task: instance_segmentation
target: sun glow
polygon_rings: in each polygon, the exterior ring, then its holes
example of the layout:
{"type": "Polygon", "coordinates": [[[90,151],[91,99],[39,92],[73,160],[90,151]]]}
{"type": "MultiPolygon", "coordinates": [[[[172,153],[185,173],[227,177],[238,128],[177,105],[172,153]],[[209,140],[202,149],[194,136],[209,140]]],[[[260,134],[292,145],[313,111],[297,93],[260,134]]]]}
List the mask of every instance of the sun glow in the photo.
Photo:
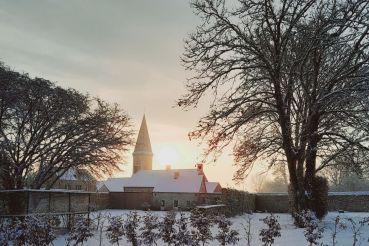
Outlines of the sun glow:
{"type": "Polygon", "coordinates": [[[157,155],[158,164],[159,164],[163,166],[168,165],[172,165],[172,166],[177,164],[179,157],[177,150],[173,147],[171,146],[165,146],[161,147],[157,155]]]}

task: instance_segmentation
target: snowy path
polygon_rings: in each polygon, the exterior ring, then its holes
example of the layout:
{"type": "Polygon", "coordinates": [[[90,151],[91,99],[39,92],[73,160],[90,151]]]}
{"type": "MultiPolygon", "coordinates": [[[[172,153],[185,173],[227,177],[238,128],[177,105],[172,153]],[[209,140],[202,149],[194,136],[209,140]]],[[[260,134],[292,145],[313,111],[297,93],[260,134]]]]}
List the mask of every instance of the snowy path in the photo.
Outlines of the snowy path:
{"type": "MultiPolygon", "coordinates": [[[[291,246],[308,245],[304,238],[303,229],[296,228],[293,224],[291,216],[288,214],[276,214],[281,225],[282,229],[280,238],[277,238],[274,245],[279,246],[291,246]]],[[[259,220],[269,215],[266,213],[255,213],[251,215],[238,216],[230,219],[233,223],[232,228],[237,229],[241,236],[241,239],[237,245],[246,245],[245,232],[243,228],[243,224],[246,224],[246,220],[247,216],[251,216],[251,236],[252,238],[251,245],[256,246],[262,245],[258,236],[260,228],[265,228],[265,225],[259,220]]],[[[347,218],[351,218],[357,222],[361,219],[369,216],[369,213],[355,213],[349,212],[342,214],[332,212],[328,214],[322,222],[321,222],[325,229],[323,239],[319,241],[328,245],[332,245],[332,238],[331,240],[332,229],[334,225],[334,220],[338,214],[342,219],[347,218]]],[[[346,246],[347,245],[353,245],[352,232],[348,223],[344,222],[349,226],[344,230],[340,231],[337,236],[338,245],[346,246]]],[[[369,245],[368,241],[369,235],[369,226],[364,226],[360,232],[359,237],[359,241],[355,245],[369,245]]],[[[103,213],[109,213],[112,215],[121,215],[128,214],[130,210],[104,210],[103,213]]],[[[95,231],[95,236],[86,243],[84,245],[94,246],[99,244],[99,233],[95,231]]],[[[65,236],[59,236],[54,243],[55,246],[60,246],[65,245],[65,236]]],[[[102,244],[103,245],[110,245],[106,239],[104,234],[102,244]]],[[[166,214],[163,212],[152,212],[161,217],[166,214]]],[[[214,241],[206,245],[220,245],[215,241],[214,241]]],[[[119,245],[129,245],[127,242],[123,242],[119,245]]],[[[143,215],[144,211],[138,211],[139,215],[143,215]]],[[[160,241],[157,245],[166,245],[160,241]]],[[[213,236],[217,228],[213,228],[213,236]]]]}

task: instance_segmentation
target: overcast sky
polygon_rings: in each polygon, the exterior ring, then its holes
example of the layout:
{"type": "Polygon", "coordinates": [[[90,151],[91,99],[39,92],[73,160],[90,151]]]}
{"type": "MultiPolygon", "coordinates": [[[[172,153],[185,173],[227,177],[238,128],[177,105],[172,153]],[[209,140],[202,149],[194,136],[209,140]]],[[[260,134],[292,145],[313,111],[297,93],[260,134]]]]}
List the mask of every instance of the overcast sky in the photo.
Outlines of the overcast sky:
{"type": "MultiPolygon", "coordinates": [[[[199,20],[191,11],[188,0],[160,0],[130,1],[72,0],[68,1],[52,0],[46,1],[36,0],[0,1],[0,60],[15,70],[27,72],[32,76],[36,76],[51,80],[64,87],[71,87],[94,96],[98,96],[109,102],[117,102],[131,117],[137,132],[143,115],[146,115],[155,157],[154,168],[161,169],[165,166],[157,157],[161,154],[175,150],[178,155],[177,161],[173,164],[173,168],[193,168],[199,158],[201,150],[197,143],[188,140],[187,133],[193,130],[200,116],[205,114],[208,105],[204,103],[196,110],[185,112],[178,108],[174,107],[176,99],[185,92],[184,83],[189,74],[184,71],[179,59],[184,47],[183,40],[196,26],[199,20]]],[[[232,165],[233,160],[228,152],[214,164],[209,164],[204,168],[210,181],[220,181],[223,186],[233,186],[232,176],[235,169],[232,165]]],[[[126,176],[131,174],[132,158],[129,152],[123,167],[126,176]]]]}

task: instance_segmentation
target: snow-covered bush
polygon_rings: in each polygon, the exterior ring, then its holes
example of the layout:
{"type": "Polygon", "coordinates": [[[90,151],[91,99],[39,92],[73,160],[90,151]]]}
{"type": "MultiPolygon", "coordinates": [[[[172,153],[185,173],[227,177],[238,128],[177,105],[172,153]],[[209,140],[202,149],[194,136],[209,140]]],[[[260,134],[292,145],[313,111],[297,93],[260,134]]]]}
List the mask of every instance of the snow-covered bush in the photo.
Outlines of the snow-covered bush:
{"type": "Polygon", "coordinates": [[[263,243],[264,246],[269,246],[274,244],[274,241],[276,237],[280,237],[281,235],[281,227],[278,221],[278,216],[274,216],[272,213],[271,215],[266,217],[263,220],[262,218],[263,223],[267,225],[267,228],[265,229],[261,229],[259,234],[260,238],[263,243]]]}
{"type": "Polygon", "coordinates": [[[128,213],[124,226],[125,234],[127,241],[131,243],[134,246],[138,246],[140,242],[138,237],[137,232],[140,220],[140,218],[136,211],[135,211],[128,213]]]}
{"type": "Polygon", "coordinates": [[[67,240],[67,245],[69,245],[73,242],[75,242],[71,245],[81,245],[91,237],[93,236],[91,224],[91,220],[80,215],[75,217],[73,222],[68,236],[66,240],[67,240]]]}
{"type": "Polygon", "coordinates": [[[175,212],[171,211],[167,211],[166,215],[161,221],[159,224],[159,230],[161,237],[162,240],[169,245],[171,245],[175,243],[176,239],[176,231],[174,226],[176,222],[175,217],[175,212]]]}
{"type": "Polygon", "coordinates": [[[10,240],[9,236],[10,232],[10,225],[9,220],[3,219],[1,220],[0,221],[0,246],[8,246],[9,244],[9,240],[10,240]]]}
{"type": "Polygon", "coordinates": [[[309,210],[305,211],[303,211],[300,215],[304,225],[304,235],[306,239],[310,246],[313,245],[317,245],[320,243],[318,242],[323,236],[324,228],[319,226],[319,221],[314,212],[309,210]]]}
{"type": "Polygon", "coordinates": [[[192,211],[191,216],[190,218],[192,227],[195,229],[194,233],[194,240],[195,240],[202,243],[202,245],[205,245],[207,241],[209,241],[213,239],[212,232],[211,234],[210,227],[211,227],[213,223],[212,219],[208,217],[205,213],[202,212],[197,209],[196,209],[192,211]]]}
{"type": "Polygon", "coordinates": [[[27,237],[27,244],[31,246],[45,246],[49,245],[53,242],[56,237],[54,233],[54,231],[49,222],[49,218],[45,216],[27,216],[25,219],[24,223],[26,224],[26,231],[27,235],[33,235],[27,237]]]}
{"type": "Polygon", "coordinates": [[[157,229],[158,223],[158,217],[154,214],[151,212],[146,212],[144,216],[142,218],[143,225],[140,229],[141,233],[140,238],[141,238],[141,242],[143,245],[147,245],[151,246],[152,245],[156,245],[156,241],[160,238],[160,235],[156,229],[157,229]]]}
{"type": "Polygon", "coordinates": [[[175,246],[196,245],[195,240],[193,240],[193,236],[191,232],[190,232],[188,228],[189,222],[189,218],[185,216],[185,214],[181,212],[179,217],[176,222],[177,228],[177,233],[175,237],[175,246]]]}
{"type": "Polygon", "coordinates": [[[215,237],[216,240],[222,245],[234,245],[241,239],[238,237],[239,233],[231,228],[232,223],[223,215],[220,215],[216,220],[216,221],[218,228],[218,233],[215,237]]]}
{"type": "Polygon", "coordinates": [[[27,230],[27,226],[24,220],[17,219],[15,219],[12,223],[12,224],[9,230],[9,236],[8,234],[9,239],[12,243],[14,246],[18,246],[25,245],[27,242],[27,235],[28,237],[27,230]]]}
{"type": "Polygon", "coordinates": [[[12,221],[8,220],[1,223],[0,228],[0,246],[7,245],[11,242],[15,246],[21,245],[36,246],[46,246],[52,244],[52,243],[56,237],[54,231],[49,222],[49,218],[45,216],[41,216],[37,217],[32,215],[20,219],[16,219],[12,221]]]}
{"type": "Polygon", "coordinates": [[[108,217],[108,225],[106,229],[106,236],[110,243],[112,244],[116,244],[119,246],[119,242],[122,238],[124,234],[124,224],[123,220],[121,216],[114,216],[112,217],[108,217]]]}

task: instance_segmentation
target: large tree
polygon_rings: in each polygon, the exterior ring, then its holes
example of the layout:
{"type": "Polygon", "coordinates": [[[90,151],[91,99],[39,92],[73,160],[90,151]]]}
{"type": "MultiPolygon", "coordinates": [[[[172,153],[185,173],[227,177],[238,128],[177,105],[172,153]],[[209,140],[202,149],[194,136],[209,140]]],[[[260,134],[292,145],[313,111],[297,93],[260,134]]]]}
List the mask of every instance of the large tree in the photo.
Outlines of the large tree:
{"type": "Polygon", "coordinates": [[[26,180],[30,181],[29,186],[33,188],[49,187],[70,168],[81,169],[87,169],[96,175],[109,173],[119,169],[118,162],[131,143],[132,132],[128,115],[119,109],[117,105],[111,105],[97,98],[92,98],[73,89],[64,89],[49,81],[39,78],[31,78],[27,75],[12,71],[1,64],[0,69],[0,180],[4,189],[16,189],[23,188],[26,184],[26,180]]]}
{"type": "Polygon", "coordinates": [[[202,18],[202,22],[186,40],[183,58],[184,66],[195,75],[187,81],[187,93],[178,102],[179,106],[186,108],[196,106],[201,98],[208,96],[213,98],[209,113],[200,120],[197,129],[189,135],[194,138],[206,138],[208,143],[208,153],[219,153],[226,146],[233,142],[235,159],[238,170],[235,175],[236,179],[244,179],[254,164],[263,159],[272,160],[272,164],[283,162],[288,166],[290,185],[294,203],[294,209],[298,211],[309,208],[309,201],[314,197],[313,186],[317,171],[333,162],[337,156],[358,152],[368,154],[369,116],[369,0],[336,1],[320,0],[242,0],[227,2],[223,0],[196,0],[191,3],[195,13],[202,18]]]}

